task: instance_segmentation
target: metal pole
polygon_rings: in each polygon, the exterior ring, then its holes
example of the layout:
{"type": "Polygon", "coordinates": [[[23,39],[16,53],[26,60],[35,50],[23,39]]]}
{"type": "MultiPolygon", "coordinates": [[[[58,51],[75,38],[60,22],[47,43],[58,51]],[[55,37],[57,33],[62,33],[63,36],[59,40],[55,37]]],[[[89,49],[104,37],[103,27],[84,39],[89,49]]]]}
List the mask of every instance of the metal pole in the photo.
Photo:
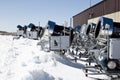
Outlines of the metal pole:
{"type": "Polygon", "coordinates": [[[67,23],[68,22],[64,21],[64,37],[65,35],[65,27],[67,27],[67,23]]]}
{"type": "Polygon", "coordinates": [[[92,18],[92,11],[91,4],[91,0],[90,1],[90,9],[89,18],[92,18]]]}
{"type": "Polygon", "coordinates": [[[40,28],[40,22],[38,23],[39,25],[40,28]]]}
{"type": "Polygon", "coordinates": [[[106,32],[107,38],[107,61],[109,58],[109,52],[110,42],[109,33],[109,29],[110,25],[105,25],[108,27],[106,28],[107,34],[106,32]]]}
{"type": "Polygon", "coordinates": [[[65,35],[65,24],[67,23],[64,23],[64,37],[65,35]]]}
{"type": "Polygon", "coordinates": [[[91,0],[90,1],[90,8],[91,6],[91,0]]]}
{"type": "Polygon", "coordinates": [[[72,18],[70,18],[70,27],[72,27],[72,18]]]}
{"type": "Polygon", "coordinates": [[[71,39],[70,41],[71,36],[71,32],[72,24],[72,18],[70,18],[70,25],[69,36],[69,45],[70,43],[71,39]]]}

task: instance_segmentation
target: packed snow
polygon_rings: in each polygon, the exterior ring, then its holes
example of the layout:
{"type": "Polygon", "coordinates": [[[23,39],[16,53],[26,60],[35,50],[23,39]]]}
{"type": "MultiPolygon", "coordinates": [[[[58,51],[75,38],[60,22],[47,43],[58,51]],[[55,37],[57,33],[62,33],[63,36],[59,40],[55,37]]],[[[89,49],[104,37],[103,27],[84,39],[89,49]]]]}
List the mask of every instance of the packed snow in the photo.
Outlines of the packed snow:
{"type": "MultiPolygon", "coordinates": [[[[39,45],[41,45],[40,43],[41,41],[39,40],[31,40],[26,38],[14,39],[13,41],[13,36],[5,36],[0,35],[0,80],[96,80],[93,78],[89,77],[85,77],[85,75],[83,71],[83,68],[85,63],[82,64],[82,62],[76,63],[74,61],[70,61],[67,57],[58,55],[51,51],[42,50],[44,49],[39,45]]],[[[102,78],[106,78],[104,75],[102,78]]],[[[42,41],[43,42],[44,42],[44,38],[42,41]]]]}

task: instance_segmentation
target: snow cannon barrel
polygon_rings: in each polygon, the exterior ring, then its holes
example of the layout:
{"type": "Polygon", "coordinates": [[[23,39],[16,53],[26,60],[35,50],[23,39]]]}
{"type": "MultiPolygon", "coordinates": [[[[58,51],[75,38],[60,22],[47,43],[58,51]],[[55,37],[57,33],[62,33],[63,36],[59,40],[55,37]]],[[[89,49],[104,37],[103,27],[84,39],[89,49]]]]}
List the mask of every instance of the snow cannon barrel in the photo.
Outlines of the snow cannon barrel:
{"type": "Polygon", "coordinates": [[[113,20],[109,18],[104,17],[100,17],[96,26],[95,31],[95,38],[99,38],[98,37],[100,38],[105,36],[106,35],[110,35],[111,36],[113,32],[113,26],[114,28],[113,20]]]}
{"type": "Polygon", "coordinates": [[[86,35],[90,35],[89,34],[94,32],[95,30],[96,24],[94,23],[90,23],[87,25],[86,34],[86,35]]]}
{"type": "Polygon", "coordinates": [[[56,23],[51,21],[48,21],[48,29],[50,34],[53,35],[58,36],[66,34],[64,35],[70,35],[70,28],[65,27],[60,25],[56,25],[56,23]]]}
{"type": "Polygon", "coordinates": [[[36,26],[32,23],[31,22],[28,26],[28,28],[31,28],[31,32],[32,31],[36,30],[36,26]]]}
{"type": "Polygon", "coordinates": [[[42,30],[43,28],[40,26],[36,26],[32,23],[31,22],[28,26],[29,28],[38,30],[42,30]]]}
{"type": "Polygon", "coordinates": [[[30,28],[32,28],[36,26],[32,23],[31,23],[27,26],[30,28]]]}
{"type": "Polygon", "coordinates": [[[20,31],[21,30],[24,28],[20,25],[17,25],[17,27],[20,31]]]}
{"type": "Polygon", "coordinates": [[[111,38],[120,38],[120,23],[114,22],[113,23],[113,19],[108,18],[104,17],[100,17],[97,24],[95,31],[95,38],[101,38],[107,36],[109,36],[111,38]]]}
{"type": "Polygon", "coordinates": [[[77,25],[79,26],[74,27],[74,31],[76,31],[80,32],[81,28],[81,26],[77,25]]]}

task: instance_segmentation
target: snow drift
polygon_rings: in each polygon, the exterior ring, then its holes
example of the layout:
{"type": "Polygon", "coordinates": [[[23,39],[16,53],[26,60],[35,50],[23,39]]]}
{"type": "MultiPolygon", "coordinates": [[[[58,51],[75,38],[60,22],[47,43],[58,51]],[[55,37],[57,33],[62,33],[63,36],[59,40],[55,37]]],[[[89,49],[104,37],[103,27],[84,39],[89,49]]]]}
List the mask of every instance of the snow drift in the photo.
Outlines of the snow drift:
{"type": "Polygon", "coordinates": [[[85,77],[85,75],[82,69],[84,66],[81,64],[77,64],[79,63],[72,62],[68,59],[58,55],[51,51],[52,52],[45,52],[43,49],[40,45],[44,45],[44,46],[49,43],[46,43],[43,41],[48,41],[48,37],[47,39],[45,35],[44,38],[40,40],[42,41],[36,40],[32,40],[25,38],[21,38],[17,40],[13,40],[13,36],[1,36],[0,34],[0,80],[92,80],[92,78],[89,78],[85,77]],[[43,44],[39,42],[43,42],[44,42],[43,44]],[[39,46],[38,44],[39,43],[39,46]]]}

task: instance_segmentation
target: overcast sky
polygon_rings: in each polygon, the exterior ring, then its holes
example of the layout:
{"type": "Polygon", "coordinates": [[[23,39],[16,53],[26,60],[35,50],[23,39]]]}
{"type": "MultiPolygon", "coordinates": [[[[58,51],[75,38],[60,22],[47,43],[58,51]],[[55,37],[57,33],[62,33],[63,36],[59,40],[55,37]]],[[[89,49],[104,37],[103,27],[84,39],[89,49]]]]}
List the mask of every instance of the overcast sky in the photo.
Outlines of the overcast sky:
{"type": "MultiPolygon", "coordinates": [[[[69,22],[71,17],[90,7],[90,0],[1,0],[0,3],[0,30],[9,31],[16,31],[17,29],[16,27],[18,24],[24,26],[24,25],[28,25],[30,23],[34,23],[32,24],[38,25],[39,21],[40,23],[40,25],[44,27],[47,23],[49,19],[50,20],[54,21],[58,24],[62,24],[65,20],[66,21],[68,22],[68,26],[69,26],[69,22]]],[[[91,0],[92,4],[93,5],[101,1],[102,0],[91,0]]]]}

